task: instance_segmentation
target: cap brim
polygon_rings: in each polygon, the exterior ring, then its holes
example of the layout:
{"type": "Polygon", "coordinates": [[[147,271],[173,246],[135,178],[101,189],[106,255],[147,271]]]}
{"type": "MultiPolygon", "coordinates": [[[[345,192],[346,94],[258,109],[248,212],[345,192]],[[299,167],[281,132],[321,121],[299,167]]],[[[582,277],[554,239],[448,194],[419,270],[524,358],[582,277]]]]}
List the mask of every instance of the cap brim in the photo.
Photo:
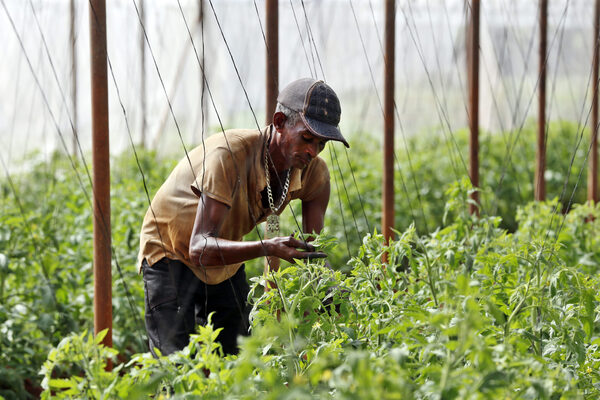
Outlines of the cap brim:
{"type": "Polygon", "coordinates": [[[301,113],[300,114],[303,121],[312,134],[322,139],[340,141],[348,148],[350,147],[348,143],[342,135],[338,127],[333,125],[332,125],[307,117],[301,113]]]}

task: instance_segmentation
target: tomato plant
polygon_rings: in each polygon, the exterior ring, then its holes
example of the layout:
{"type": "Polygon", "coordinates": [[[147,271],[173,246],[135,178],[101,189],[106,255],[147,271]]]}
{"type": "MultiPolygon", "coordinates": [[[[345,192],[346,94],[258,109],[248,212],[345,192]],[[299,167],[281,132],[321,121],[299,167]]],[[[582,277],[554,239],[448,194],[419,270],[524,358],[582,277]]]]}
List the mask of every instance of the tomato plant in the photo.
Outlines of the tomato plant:
{"type": "MultiPolygon", "coordinates": [[[[554,218],[558,227],[564,216],[554,213],[557,201],[533,204],[520,210],[518,219],[525,228],[512,234],[501,228],[499,217],[474,217],[467,212],[470,184],[465,178],[447,189],[446,226],[426,235],[419,235],[413,225],[399,234],[387,246],[379,234],[366,235],[357,254],[351,259],[348,274],[328,268],[324,261],[295,264],[266,277],[276,282],[279,289],[266,292],[259,290],[266,278],[253,277],[252,303],[252,335],[242,342],[240,356],[219,357],[220,349],[211,326],[201,327],[185,350],[157,360],[143,353],[109,373],[103,367],[103,360],[114,355],[114,350],[104,349],[86,335],[72,335],[51,351],[42,371],[46,398],[111,397],[141,398],[152,394],[161,398],[195,396],[206,398],[286,398],[291,397],[463,399],[468,398],[596,398],[599,394],[598,310],[599,306],[597,264],[572,262],[573,257],[588,250],[584,240],[589,230],[596,230],[595,221],[589,227],[582,215],[599,212],[595,206],[579,207],[565,218],[563,228],[552,233],[548,225],[554,218]],[[53,370],[81,371],[66,378],[52,379],[53,370]],[[568,248],[568,243],[584,241],[584,250],[568,248]],[[382,254],[388,253],[389,263],[383,263],[382,254]]],[[[323,248],[333,244],[327,237],[320,237],[323,248]]]]}
{"type": "MultiPolygon", "coordinates": [[[[451,146],[466,154],[466,132],[454,132],[456,145],[434,133],[407,138],[410,162],[403,148],[396,151],[396,213],[397,239],[386,247],[376,229],[380,220],[381,168],[377,140],[354,141],[350,151],[327,149],[322,154],[331,168],[332,195],[321,240],[328,254],[328,262],[284,266],[276,278],[280,291],[262,292],[262,260],[250,261],[246,267],[253,284],[253,332],[238,358],[217,358],[218,346],[210,341],[211,327],[203,328],[185,352],[156,360],[147,355],[143,322],[143,288],[135,266],[139,228],[148,203],[139,168],[129,153],[113,159],[112,204],[114,350],[103,349],[81,332],[92,331],[92,241],[91,188],[82,163],[71,164],[62,154],[37,163],[30,160],[26,170],[0,181],[0,349],[4,357],[0,374],[0,396],[23,399],[39,393],[44,378],[45,397],[135,397],[197,394],[239,398],[321,396],[391,398],[597,397],[598,384],[598,263],[599,211],[596,205],[585,204],[583,185],[575,186],[586,146],[583,142],[571,166],[571,151],[580,133],[572,123],[553,123],[549,129],[547,192],[555,200],[531,204],[535,129],[525,126],[509,163],[506,157],[506,135],[482,135],[482,193],[482,218],[472,218],[464,208],[469,190],[451,146]],[[107,372],[101,367],[107,357],[115,358],[116,371],[107,372]],[[381,262],[384,251],[390,255],[389,265],[381,262]]],[[[140,160],[150,198],[167,176],[176,160],[157,160],[155,153],[141,151],[140,160]]],[[[290,233],[298,229],[289,210],[281,224],[290,233]]]]}

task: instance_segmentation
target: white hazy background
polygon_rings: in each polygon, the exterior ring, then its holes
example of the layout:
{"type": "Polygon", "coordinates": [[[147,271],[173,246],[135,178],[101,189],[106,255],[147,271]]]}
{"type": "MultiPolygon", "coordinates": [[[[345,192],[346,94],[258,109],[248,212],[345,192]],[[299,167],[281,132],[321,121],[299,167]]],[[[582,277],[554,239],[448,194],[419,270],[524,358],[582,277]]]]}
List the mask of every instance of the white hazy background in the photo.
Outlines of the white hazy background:
{"type": "MultiPolygon", "coordinates": [[[[71,62],[69,32],[69,0],[0,0],[0,95],[0,153],[9,171],[17,169],[25,155],[34,151],[42,158],[56,150],[72,152],[71,62]],[[23,43],[24,52],[10,22],[10,16],[23,43]],[[51,61],[57,73],[58,85],[51,68],[51,61]],[[62,144],[58,130],[63,134],[66,146],[62,144]],[[62,99],[61,90],[66,95],[66,106],[62,99]],[[49,58],[43,44],[48,46],[49,58]]],[[[279,2],[279,54],[280,88],[295,78],[311,76],[326,80],[338,92],[342,105],[341,131],[349,138],[369,132],[368,140],[378,140],[382,134],[383,65],[384,3],[380,0],[292,0],[279,2]]],[[[461,0],[397,1],[396,26],[396,135],[416,135],[428,132],[443,134],[467,127],[465,37],[465,3],[461,0]]],[[[481,4],[480,89],[480,124],[483,130],[496,133],[518,128],[525,122],[536,117],[539,29],[537,1],[525,0],[485,0],[481,4]]],[[[146,28],[150,49],[146,42],[146,146],[158,149],[159,154],[183,155],[182,146],[159,79],[159,70],[186,146],[192,146],[202,141],[201,95],[201,72],[176,0],[146,0],[146,28]]],[[[586,123],[590,105],[591,71],[593,40],[593,0],[558,0],[550,2],[548,30],[548,120],[573,120],[586,123]]],[[[140,23],[132,0],[107,0],[108,54],[125,110],[119,104],[114,81],[109,73],[110,140],[112,154],[131,150],[125,122],[126,113],[136,145],[142,140],[140,23]]],[[[180,0],[199,53],[204,42],[206,77],[214,98],[215,108],[206,100],[205,137],[219,130],[217,112],[226,127],[257,127],[209,2],[205,0],[204,38],[198,26],[199,0],[180,0]]],[[[265,26],[265,0],[212,0],[214,8],[260,126],[265,122],[265,45],[260,25],[265,26]]],[[[89,2],[76,0],[77,95],[78,133],[84,152],[91,148],[89,25],[89,2]]]]}

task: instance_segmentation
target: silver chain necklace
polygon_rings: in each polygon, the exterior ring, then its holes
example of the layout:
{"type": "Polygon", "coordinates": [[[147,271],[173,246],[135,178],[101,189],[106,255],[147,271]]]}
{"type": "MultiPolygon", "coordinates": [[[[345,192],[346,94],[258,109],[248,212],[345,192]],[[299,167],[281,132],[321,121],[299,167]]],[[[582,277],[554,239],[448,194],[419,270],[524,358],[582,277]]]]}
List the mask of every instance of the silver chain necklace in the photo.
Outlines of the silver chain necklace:
{"type": "Polygon", "coordinates": [[[264,161],[267,192],[269,207],[273,213],[267,217],[267,223],[266,230],[269,237],[279,236],[280,229],[279,224],[279,216],[276,214],[284,203],[289,189],[290,177],[290,170],[287,171],[286,178],[279,203],[275,208],[270,182],[270,177],[268,161],[268,145],[265,145],[265,152],[264,161]]]}

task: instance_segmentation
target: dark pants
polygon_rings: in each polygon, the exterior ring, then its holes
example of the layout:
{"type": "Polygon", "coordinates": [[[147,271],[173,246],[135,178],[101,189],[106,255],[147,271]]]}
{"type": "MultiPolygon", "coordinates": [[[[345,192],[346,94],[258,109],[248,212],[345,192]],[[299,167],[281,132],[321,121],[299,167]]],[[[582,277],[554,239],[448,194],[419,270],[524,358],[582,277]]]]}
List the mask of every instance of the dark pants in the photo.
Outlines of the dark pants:
{"type": "Polygon", "coordinates": [[[237,339],[238,334],[248,335],[248,311],[246,301],[249,289],[243,264],[233,277],[217,285],[209,285],[199,280],[185,264],[179,261],[164,258],[150,267],[144,259],[142,267],[145,295],[145,319],[150,348],[153,354],[155,346],[164,355],[183,349],[189,342],[189,334],[196,333],[196,325],[205,325],[209,314],[213,311],[212,324],[215,329],[223,328],[217,339],[221,344],[225,354],[238,354],[237,339]]]}

